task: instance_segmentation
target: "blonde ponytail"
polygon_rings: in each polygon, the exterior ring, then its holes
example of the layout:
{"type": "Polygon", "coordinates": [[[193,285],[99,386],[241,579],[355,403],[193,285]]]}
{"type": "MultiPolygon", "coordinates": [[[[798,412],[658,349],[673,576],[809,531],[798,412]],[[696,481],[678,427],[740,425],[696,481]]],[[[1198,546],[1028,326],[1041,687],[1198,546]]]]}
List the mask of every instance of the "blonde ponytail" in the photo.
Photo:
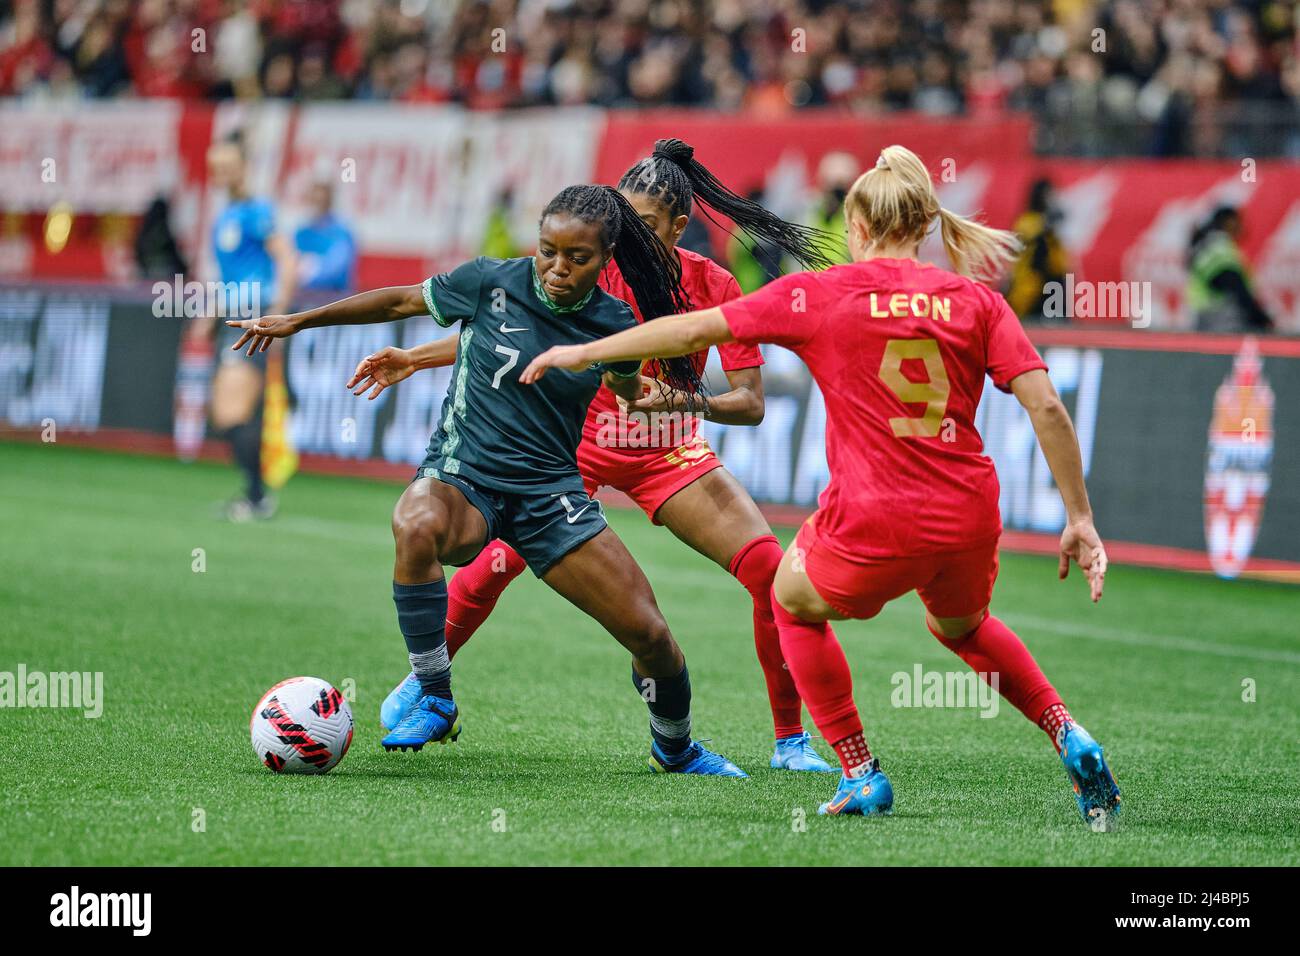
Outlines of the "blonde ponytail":
{"type": "Polygon", "coordinates": [[[941,208],[926,166],[914,152],[900,145],[891,145],[882,150],[875,167],[862,174],[850,189],[844,204],[846,222],[860,220],[876,243],[921,244],[935,219],[939,219],[942,239],[953,268],[960,273],[979,279],[994,279],[1015,257],[1021,245],[1014,233],[992,228],[941,208]]]}
{"type": "Polygon", "coordinates": [[[951,212],[941,207],[938,212],[942,241],[955,271],[980,280],[994,279],[1015,259],[1021,249],[1021,242],[1015,233],[986,226],[978,222],[951,212]]]}

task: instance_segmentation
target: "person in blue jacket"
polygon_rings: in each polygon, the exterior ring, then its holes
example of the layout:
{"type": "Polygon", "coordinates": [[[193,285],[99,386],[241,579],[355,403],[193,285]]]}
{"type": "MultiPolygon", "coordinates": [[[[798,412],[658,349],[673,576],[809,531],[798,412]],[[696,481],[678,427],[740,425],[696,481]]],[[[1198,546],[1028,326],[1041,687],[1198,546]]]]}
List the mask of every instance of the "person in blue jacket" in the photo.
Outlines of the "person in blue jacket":
{"type": "Polygon", "coordinates": [[[312,211],[311,218],[295,232],[295,245],[298,255],[299,289],[341,293],[352,292],[355,287],[357,250],[355,240],[349,228],[333,211],[333,190],[330,182],[323,178],[315,181],[310,188],[309,199],[312,211]]]}

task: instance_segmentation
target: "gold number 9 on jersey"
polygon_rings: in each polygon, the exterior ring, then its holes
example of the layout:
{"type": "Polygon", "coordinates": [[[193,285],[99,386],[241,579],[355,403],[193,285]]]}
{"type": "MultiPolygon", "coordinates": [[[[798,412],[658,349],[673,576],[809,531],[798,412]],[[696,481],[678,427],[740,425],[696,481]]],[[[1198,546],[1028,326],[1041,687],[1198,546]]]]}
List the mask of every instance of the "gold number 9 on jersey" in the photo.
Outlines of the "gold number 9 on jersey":
{"type": "Polygon", "coordinates": [[[901,438],[934,437],[939,434],[950,392],[950,385],[937,340],[931,339],[893,339],[886,343],[878,375],[902,403],[926,403],[926,411],[921,417],[891,417],[889,421],[895,436],[901,438]],[[927,381],[913,382],[903,374],[901,366],[905,359],[918,359],[923,361],[928,377],[927,381]]]}

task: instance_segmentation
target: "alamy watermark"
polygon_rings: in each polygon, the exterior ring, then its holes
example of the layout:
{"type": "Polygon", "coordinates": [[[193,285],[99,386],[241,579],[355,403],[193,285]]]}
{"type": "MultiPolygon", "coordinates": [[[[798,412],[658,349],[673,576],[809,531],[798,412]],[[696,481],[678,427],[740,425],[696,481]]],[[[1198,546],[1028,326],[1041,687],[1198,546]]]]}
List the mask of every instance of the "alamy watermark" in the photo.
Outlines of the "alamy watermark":
{"type": "Polygon", "coordinates": [[[51,926],[62,928],[93,927],[114,927],[129,928],[135,937],[148,936],[151,931],[152,894],[148,892],[83,892],[78,885],[72,885],[68,893],[56,893],[50,897],[51,910],[49,920],[51,926]]]}
{"type": "Polygon", "coordinates": [[[999,674],[970,671],[955,672],[927,671],[917,662],[911,672],[899,671],[890,678],[894,689],[891,695],[891,705],[897,708],[967,708],[978,709],[980,718],[996,717],[1000,706],[999,674]]]}
{"type": "Polygon", "coordinates": [[[674,449],[689,445],[696,436],[699,423],[704,419],[689,412],[679,411],[628,412],[621,404],[617,411],[600,411],[596,417],[597,430],[596,445],[602,448],[657,448],[674,449]]]}
{"type": "Polygon", "coordinates": [[[19,663],[16,671],[0,671],[0,708],[69,708],[82,710],[85,718],[91,719],[100,717],[103,713],[104,695],[103,691],[104,677],[103,672],[55,672],[29,671],[25,664],[19,663]]]}
{"type": "Polygon", "coordinates": [[[178,272],[171,281],[159,281],[154,283],[151,290],[154,296],[152,311],[156,318],[192,318],[209,317],[237,319],[261,318],[261,283],[257,281],[241,282],[210,282],[187,281],[178,272]]]}
{"type": "Polygon", "coordinates": [[[1044,318],[1056,320],[1089,319],[1119,319],[1127,322],[1134,328],[1147,328],[1151,324],[1154,305],[1153,283],[1145,281],[1094,282],[1076,279],[1072,273],[1067,273],[1062,281],[1050,281],[1043,284],[1043,299],[1041,308],[1044,318]]]}

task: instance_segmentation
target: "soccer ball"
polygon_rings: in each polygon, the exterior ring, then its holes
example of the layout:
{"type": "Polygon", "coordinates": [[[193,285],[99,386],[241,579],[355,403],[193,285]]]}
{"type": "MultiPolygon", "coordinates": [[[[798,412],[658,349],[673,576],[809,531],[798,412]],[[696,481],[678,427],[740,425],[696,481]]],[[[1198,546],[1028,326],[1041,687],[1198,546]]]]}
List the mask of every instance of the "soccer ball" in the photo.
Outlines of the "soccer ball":
{"type": "Polygon", "coordinates": [[[259,759],[275,773],[326,773],[340,762],[350,746],[353,735],[353,717],[349,706],[341,693],[328,682],[312,677],[293,677],[275,685],[258,701],[249,723],[252,745],[259,759]]]}

